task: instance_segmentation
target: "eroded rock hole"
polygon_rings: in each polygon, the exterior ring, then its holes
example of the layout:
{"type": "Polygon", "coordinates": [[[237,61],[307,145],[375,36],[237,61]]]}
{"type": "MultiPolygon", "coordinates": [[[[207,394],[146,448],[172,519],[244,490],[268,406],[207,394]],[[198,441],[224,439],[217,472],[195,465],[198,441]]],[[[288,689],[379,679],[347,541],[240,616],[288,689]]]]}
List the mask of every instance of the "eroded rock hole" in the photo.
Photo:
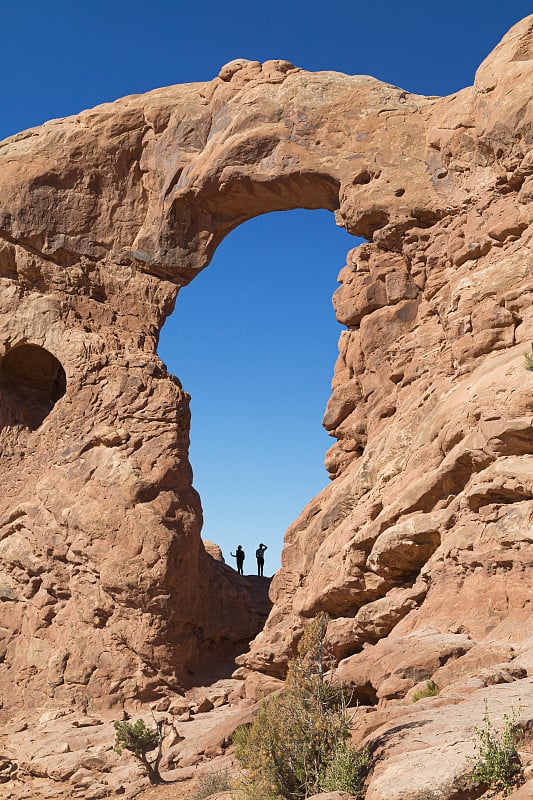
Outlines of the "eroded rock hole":
{"type": "Polygon", "coordinates": [[[58,401],[66,393],[66,376],[65,371],[59,360],[52,353],[37,345],[25,344],[18,346],[7,352],[0,364],[0,425],[5,426],[22,426],[34,430],[39,427],[58,401]]]}
{"type": "Polygon", "coordinates": [[[179,293],[175,311],[162,332],[159,354],[191,395],[191,436],[190,459],[194,474],[194,485],[201,495],[204,517],[203,537],[219,545],[228,566],[237,567],[232,554],[240,543],[245,551],[244,575],[256,573],[256,549],[261,541],[269,547],[265,554],[265,577],[279,570],[283,534],[307,504],[329,481],[323,458],[332,441],[321,424],[330,393],[341,328],[332,307],[332,297],[338,286],[337,275],[346,263],[346,255],[360,241],[336,226],[331,211],[300,209],[260,215],[237,227],[222,241],[209,267],[179,293]]]}

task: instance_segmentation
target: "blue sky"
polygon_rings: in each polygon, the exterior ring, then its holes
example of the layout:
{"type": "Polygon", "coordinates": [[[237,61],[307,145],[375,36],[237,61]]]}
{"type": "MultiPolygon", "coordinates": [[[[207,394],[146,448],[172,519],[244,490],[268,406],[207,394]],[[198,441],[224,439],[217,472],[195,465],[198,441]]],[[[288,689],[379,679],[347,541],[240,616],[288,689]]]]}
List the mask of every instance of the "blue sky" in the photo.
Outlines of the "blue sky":
{"type": "MultiPolygon", "coordinates": [[[[277,569],[284,530],[306,504],[329,480],[322,464],[325,451],[333,442],[321,428],[321,419],[328,396],[340,326],[336,323],[330,301],[347,250],[358,243],[337,227],[329,212],[298,211],[266,215],[243,224],[222,243],[208,269],[180,293],[175,311],[164,327],[159,353],[192,396],[191,462],[205,510],[204,536],[219,543],[231,564],[229,553],[240,542],[247,552],[245,571],[253,571],[253,554],[259,540],[267,543],[265,574],[277,569]]],[[[223,65],[237,56],[255,59],[286,58],[302,68],[372,75],[418,94],[447,95],[472,83],[475,70],[512,24],[533,11],[532,1],[452,0],[444,4],[418,0],[307,2],[186,2],[95,0],[88,2],[49,0],[2,1],[1,8],[0,48],[1,82],[0,139],[54,117],[66,116],[102,102],[165,85],[212,79],[223,65]]]]}

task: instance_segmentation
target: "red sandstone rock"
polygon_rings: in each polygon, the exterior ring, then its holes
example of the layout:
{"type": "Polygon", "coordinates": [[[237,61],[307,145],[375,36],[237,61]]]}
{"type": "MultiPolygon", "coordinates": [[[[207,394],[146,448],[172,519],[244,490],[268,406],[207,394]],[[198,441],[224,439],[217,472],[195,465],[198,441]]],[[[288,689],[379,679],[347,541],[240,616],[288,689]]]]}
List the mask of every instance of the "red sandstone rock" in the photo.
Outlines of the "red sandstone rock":
{"type": "Polygon", "coordinates": [[[213,559],[222,563],[226,563],[225,562],[220,546],[215,543],[211,542],[207,540],[202,540],[203,545],[206,552],[213,559]]]}
{"type": "MultiPolygon", "coordinates": [[[[95,709],[161,697],[171,687],[179,689],[241,650],[261,625],[267,602],[254,581],[236,581],[234,571],[207,553],[200,540],[201,509],[188,462],[188,396],[156,356],[157,336],[180,288],[205,267],[224,235],[255,214],[298,207],[328,208],[348,231],[369,241],[349,254],[334,301],[343,332],[325,424],[336,442],[325,460],[334,480],[309,505],[286,533],[282,567],[271,587],[274,609],[241,665],[280,679],[307,619],[322,609],[330,613],[334,647],[347,661],[354,692],[394,714],[421,677],[439,675],[445,683],[461,675],[460,703],[477,688],[512,680],[529,687],[531,663],[513,663],[531,649],[533,374],[524,368],[523,353],[533,338],[533,165],[531,108],[533,16],[517,24],[478,70],[474,86],[447,98],[422,98],[368,77],[305,73],[288,62],[233,60],[211,83],[172,87],[118,101],[20,134],[0,144],[0,436],[3,492],[0,504],[0,688],[13,708],[50,705],[95,709]],[[518,654],[511,662],[493,662],[493,650],[508,647],[518,654]]],[[[463,738],[447,759],[436,739],[424,757],[386,746],[367,800],[419,799],[428,791],[428,764],[438,763],[441,795],[461,776],[468,746],[463,738]],[[397,775],[416,774],[406,787],[397,775]]],[[[61,762],[34,761],[34,774],[65,777],[79,762],[63,752],[61,762]]]]}

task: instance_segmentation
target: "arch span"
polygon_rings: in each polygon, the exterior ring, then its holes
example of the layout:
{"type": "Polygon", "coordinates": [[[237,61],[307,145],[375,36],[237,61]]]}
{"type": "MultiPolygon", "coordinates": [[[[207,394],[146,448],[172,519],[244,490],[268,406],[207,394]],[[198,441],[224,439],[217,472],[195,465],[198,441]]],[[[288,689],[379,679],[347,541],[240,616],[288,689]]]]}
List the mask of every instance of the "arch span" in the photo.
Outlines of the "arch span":
{"type": "MultiPolygon", "coordinates": [[[[527,239],[531,135],[527,73],[532,25],[521,22],[479,70],[475,86],[447,99],[418,97],[368,77],[305,72],[284,61],[232,63],[209,83],[173,87],[123,99],[16,136],[0,144],[0,336],[3,350],[33,330],[61,332],[69,378],[69,401],[30,437],[27,449],[14,434],[15,461],[2,460],[0,515],[2,587],[20,605],[0,604],[1,685],[18,698],[17,680],[36,708],[48,698],[68,706],[81,687],[105,705],[185,687],[206,657],[213,658],[222,642],[246,643],[263,624],[252,586],[239,583],[200,546],[201,508],[188,462],[189,426],[188,395],[155,355],[159,332],[179,290],[206,266],[221,238],[247,217],[301,206],[334,210],[341,226],[369,241],[347,264],[335,302],[338,318],[351,329],[342,335],[327,422],[340,444],[328,461],[335,480],[310,504],[288,534],[283,573],[271,588],[276,607],[270,629],[255,647],[247,665],[280,674],[304,618],[321,608],[339,616],[338,643],[349,630],[360,643],[373,635],[353,620],[354,609],[374,602],[384,617],[373,629],[379,637],[421,598],[409,595],[389,612],[381,601],[402,580],[388,554],[392,546],[411,577],[438,540],[433,528],[400,526],[402,515],[429,512],[455,493],[478,461],[465,453],[455,469],[440,459],[459,440],[445,407],[433,427],[448,437],[424,462],[414,442],[431,428],[432,383],[439,369],[444,384],[465,379],[487,347],[504,348],[531,336],[524,307],[529,264],[514,257],[514,241],[527,239]],[[502,252],[509,252],[516,295],[505,295],[510,307],[494,306],[487,282],[500,274],[494,263],[502,252]],[[487,259],[482,302],[466,297],[462,271],[474,271],[478,259],[487,259]],[[401,470],[432,464],[419,495],[415,490],[419,475],[401,470]],[[369,553],[376,538],[397,521],[401,528],[369,553]],[[403,546],[413,533],[425,542],[422,548],[403,546]],[[429,355],[421,366],[415,358],[422,341],[429,355]],[[38,591],[34,615],[22,611],[38,591]],[[404,436],[394,435],[403,412],[404,436]]],[[[496,395],[509,420],[520,421],[530,410],[519,383],[500,376],[496,395]]],[[[491,405],[465,410],[468,425],[491,405]]]]}
{"type": "MultiPolygon", "coordinates": [[[[93,109],[0,144],[0,277],[4,300],[0,331],[23,337],[27,325],[16,298],[49,295],[57,299],[53,314],[75,347],[68,355],[73,402],[47,436],[35,436],[22,462],[5,468],[1,479],[14,490],[0,505],[8,520],[14,494],[21,510],[17,533],[33,556],[28,568],[34,570],[46,551],[47,530],[33,519],[46,519],[65,546],[39,567],[66,591],[60,619],[76,620],[76,637],[50,613],[44,628],[37,618],[29,629],[0,618],[0,626],[11,624],[7,673],[25,675],[32,691],[48,693],[48,674],[58,699],[69,700],[81,680],[105,704],[120,698],[155,695],[163,686],[186,686],[195,670],[225,642],[245,643],[263,626],[264,610],[255,600],[253,586],[236,584],[231,574],[202,550],[200,536],[202,513],[188,459],[189,431],[188,396],[155,356],[159,332],[180,288],[189,283],[208,263],[226,233],[253,216],[300,207],[331,210],[349,233],[367,238],[380,236],[392,248],[399,231],[421,222],[423,209],[438,210],[448,199],[430,177],[441,161],[434,152],[428,168],[425,141],[435,99],[416,97],[371,78],[330,73],[310,74],[285,62],[238,62],[209,83],[172,87],[93,109]],[[43,644],[35,670],[30,644],[37,630],[43,644]],[[32,478],[19,490],[25,458],[32,478]]],[[[22,590],[16,564],[3,567],[15,593],[22,590]]],[[[355,451],[351,432],[335,465],[345,464],[355,451]]]]}

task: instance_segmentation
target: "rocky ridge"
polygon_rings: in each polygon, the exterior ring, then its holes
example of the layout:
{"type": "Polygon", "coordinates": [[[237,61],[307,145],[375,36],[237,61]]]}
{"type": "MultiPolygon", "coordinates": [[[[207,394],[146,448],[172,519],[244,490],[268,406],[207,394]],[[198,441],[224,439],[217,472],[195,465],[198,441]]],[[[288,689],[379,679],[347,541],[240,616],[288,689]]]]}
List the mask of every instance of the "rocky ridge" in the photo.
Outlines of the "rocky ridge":
{"type": "Polygon", "coordinates": [[[349,254],[333,304],[344,329],[324,424],[336,440],[325,461],[333,482],[309,504],[286,534],[281,569],[270,588],[273,607],[264,630],[238,662],[243,698],[281,677],[307,618],[326,610],[342,676],[365,709],[354,735],[380,755],[366,800],[414,800],[463,797],[468,741],[487,694],[499,715],[518,703],[527,731],[533,718],[532,657],[533,372],[526,370],[523,355],[533,339],[533,167],[532,128],[533,16],[515,26],[479,69],[473,86],[447,98],[419,97],[365,76],[305,72],[284,61],[232,61],[212,83],[173,87],[117,101],[0,142],[0,368],[3,495],[0,510],[0,682],[6,719],[46,705],[93,714],[180,692],[208,667],[206,655],[231,658],[260,627],[265,602],[200,544],[201,509],[188,462],[188,396],[156,356],[157,336],[179,290],[206,266],[224,234],[256,214],[299,207],[330,209],[349,232],[368,240],[349,254]],[[413,709],[412,694],[430,678],[441,693],[413,709]]]}

